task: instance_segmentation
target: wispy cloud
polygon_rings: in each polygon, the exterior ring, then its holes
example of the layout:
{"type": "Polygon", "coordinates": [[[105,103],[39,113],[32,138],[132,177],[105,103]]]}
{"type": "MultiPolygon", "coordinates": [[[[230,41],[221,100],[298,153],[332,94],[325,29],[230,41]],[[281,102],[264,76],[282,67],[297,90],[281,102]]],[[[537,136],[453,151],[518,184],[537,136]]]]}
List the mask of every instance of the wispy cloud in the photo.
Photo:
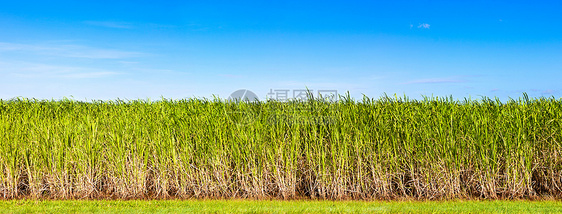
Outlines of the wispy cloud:
{"type": "Polygon", "coordinates": [[[430,28],[430,24],[424,23],[422,23],[418,25],[418,29],[419,28],[429,29],[430,28]]]}
{"type": "Polygon", "coordinates": [[[105,21],[85,21],[82,23],[89,25],[97,26],[102,27],[112,28],[125,29],[129,29],[133,28],[133,25],[131,23],[123,22],[105,21]]]}
{"type": "Polygon", "coordinates": [[[80,72],[64,74],[63,74],[59,76],[63,78],[76,79],[83,79],[102,78],[112,76],[120,74],[121,73],[116,72],[106,71],[101,70],[103,71],[92,71],[80,72]]]}
{"type": "Polygon", "coordinates": [[[402,84],[433,84],[452,83],[458,83],[465,82],[468,80],[458,77],[448,77],[444,78],[434,78],[420,79],[409,81],[402,84]]]}
{"type": "Polygon", "coordinates": [[[13,43],[4,43],[0,42],[0,51],[49,51],[54,49],[50,47],[48,47],[36,45],[21,44],[13,43]]]}
{"type": "Polygon", "coordinates": [[[135,52],[125,51],[110,49],[102,49],[89,47],[79,46],[68,46],[62,47],[61,52],[59,52],[60,56],[69,57],[80,58],[103,59],[117,59],[130,58],[139,57],[144,55],[143,53],[135,52]]]}
{"type": "Polygon", "coordinates": [[[243,77],[242,75],[230,74],[219,74],[218,76],[231,79],[238,79],[243,77]]]}
{"type": "Polygon", "coordinates": [[[548,95],[557,94],[558,92],[557,90],[551,89],[545,89],[547,90],[541,89],[531,89],[532,92],[539,93],[542,95],[548,95]]]}
{"type": "Polygon", "coordinates": [[[343,91],[349,90],[362,89],[372,84],[372,82],[361,82],[363,83],[353,82],[353,83],[345,81],[323,81],[319,80],[315,81],[314,80],[308,81],[295,81],[293,80],[285,81],[281,80],[283,81],[278,81],[273,83],[270,87],[281,89],[305,89],[307,88],[314,91],[319,90],[345,90],[343,91]]]}
{"type": "Polygon", "coordinates": [[[144,56],[144,53],[137,52],[125,51],[113,49],[107,49],[91,47],[87,46],[75,45],[41,45],[29,44],[7,43],[0,43],[0,52],[5,52],[14,51],[25,52],[33,54],[64,57],[79,58],[102,59],[119,59],[137,57],[144,56]]]}
{"type": "Polygon", "coordinates": [[[102,78],[117,75],[121,73],[103,69],[86,67],[57,65],[40,63],[20,62],[0,62],[1,67],[0,72],[4,73],[10,76],[17,78],[23,78],[28,79],[32,78],[39,79],[62,79],[81,79],[102,78]]]}

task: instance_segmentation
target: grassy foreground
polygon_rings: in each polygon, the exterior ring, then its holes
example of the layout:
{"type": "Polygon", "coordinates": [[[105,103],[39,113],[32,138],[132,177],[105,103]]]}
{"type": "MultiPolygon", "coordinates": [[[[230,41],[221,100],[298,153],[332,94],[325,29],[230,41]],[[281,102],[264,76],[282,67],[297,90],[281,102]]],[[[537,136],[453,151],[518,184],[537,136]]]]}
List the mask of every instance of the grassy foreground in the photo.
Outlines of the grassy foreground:
{"type": "Polygon", "coordinates": [[[69,199],[207,198],[348,199],[393,199],[397,198],[434,199],[476,198],[497,199],[562,197],[562,101],[554,98],[529,99],[525,97],[503,103],[489,99],[456,101],[443,98],[430,98],[419,100],[395,97],[355,101],[345,97],[336,103],[310,99],[305,102],[282,102],[236,103],[217,100],[208,100],[112,101],[80,102],[70,100],[52,101],[21,99],[0,101],[0,198],[69,199]]]}
{"type": "Polygon", "coordinates": [[[155,201],[144,201],[140,200],[126,201],[82,201],[78,200],[64,201],[9,200],[0,202],[0,213],[131,213],[558,213],[562,212],[562,202],[558,201],[474,201],[416,202],[407,201],[395,202],[338,201],[259,201],[237,200],[210,200],[196,201],[192,200],[182,201],[177,200],[155,201]]]}

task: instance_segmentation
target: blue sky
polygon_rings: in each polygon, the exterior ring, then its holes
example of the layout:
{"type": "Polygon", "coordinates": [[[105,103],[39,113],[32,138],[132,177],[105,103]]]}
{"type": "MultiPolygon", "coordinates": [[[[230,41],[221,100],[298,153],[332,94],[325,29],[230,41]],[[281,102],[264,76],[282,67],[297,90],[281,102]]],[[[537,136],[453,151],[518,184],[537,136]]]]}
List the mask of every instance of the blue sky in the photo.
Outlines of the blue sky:
{"type": "Polygon", "coordinates": [[[206,97],[217,95],[224,98],[237,89],[248,89],[265,98],[270,89],[285,89],[338,90],[339,94],[348,91],[355,97],[367,96],[378,97],[385,93],[403,95],[418,98],[424,95],[463,97],[520,97],[523,92],[536,96],[561,96],[562,63],[562,3],[556,1],[528,2],[522,1],[309,1],[305,3],[301,1],[202,1],[198,2],[168,1],[161,3],[153,1],[121,1],[116,3],[75,1],[4,1],[0,9],[0,98],[24,97],[45,99],[69,97],[79,100],[104,99],[126,99],[206,97]]]}

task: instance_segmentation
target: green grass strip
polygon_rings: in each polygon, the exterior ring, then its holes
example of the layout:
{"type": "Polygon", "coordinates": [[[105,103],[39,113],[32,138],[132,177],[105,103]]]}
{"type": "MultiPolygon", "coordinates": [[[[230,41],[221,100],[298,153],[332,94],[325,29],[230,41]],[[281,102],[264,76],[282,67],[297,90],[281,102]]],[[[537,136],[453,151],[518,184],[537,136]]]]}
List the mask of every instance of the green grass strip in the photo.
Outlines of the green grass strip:
{"type": "Polygon", "coordinates": [[[154,200],[150,201],[140,200],[123,201],[119,200],[49,200],[45,201],[33,200],[8,200],[0,202],[0,213],[562,213],[562,201],[432,201],[377,201],[373,202],[361,201],[285,201],[275,200],[271,201],[247,200],[154,200]]]}

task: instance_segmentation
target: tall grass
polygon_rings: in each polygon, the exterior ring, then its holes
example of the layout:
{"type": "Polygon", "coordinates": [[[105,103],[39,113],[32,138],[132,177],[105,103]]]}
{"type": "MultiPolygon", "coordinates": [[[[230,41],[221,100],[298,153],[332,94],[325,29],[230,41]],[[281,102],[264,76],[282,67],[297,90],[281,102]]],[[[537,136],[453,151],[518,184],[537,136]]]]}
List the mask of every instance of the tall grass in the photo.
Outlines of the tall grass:
{"type": "Polygon", "coordinates": [[[530,99],[525,97],[503,103],[489,99],[455,101],[451,98],[428,98],[413,100],[403,97],[364,98],[358,102],[346,96],[334,103],[317,100],[284,102],[233,103],[221,100],[204,100],[198,99],[147,101],[142,100],[81,102],[70,100],[51,101],[28,99],[0,100],[0,198],[259,198],[382,199],[405,198],[429,199],[472,198],[533,198],[562,196],[562,100],[551,98],[530,99]]]}

